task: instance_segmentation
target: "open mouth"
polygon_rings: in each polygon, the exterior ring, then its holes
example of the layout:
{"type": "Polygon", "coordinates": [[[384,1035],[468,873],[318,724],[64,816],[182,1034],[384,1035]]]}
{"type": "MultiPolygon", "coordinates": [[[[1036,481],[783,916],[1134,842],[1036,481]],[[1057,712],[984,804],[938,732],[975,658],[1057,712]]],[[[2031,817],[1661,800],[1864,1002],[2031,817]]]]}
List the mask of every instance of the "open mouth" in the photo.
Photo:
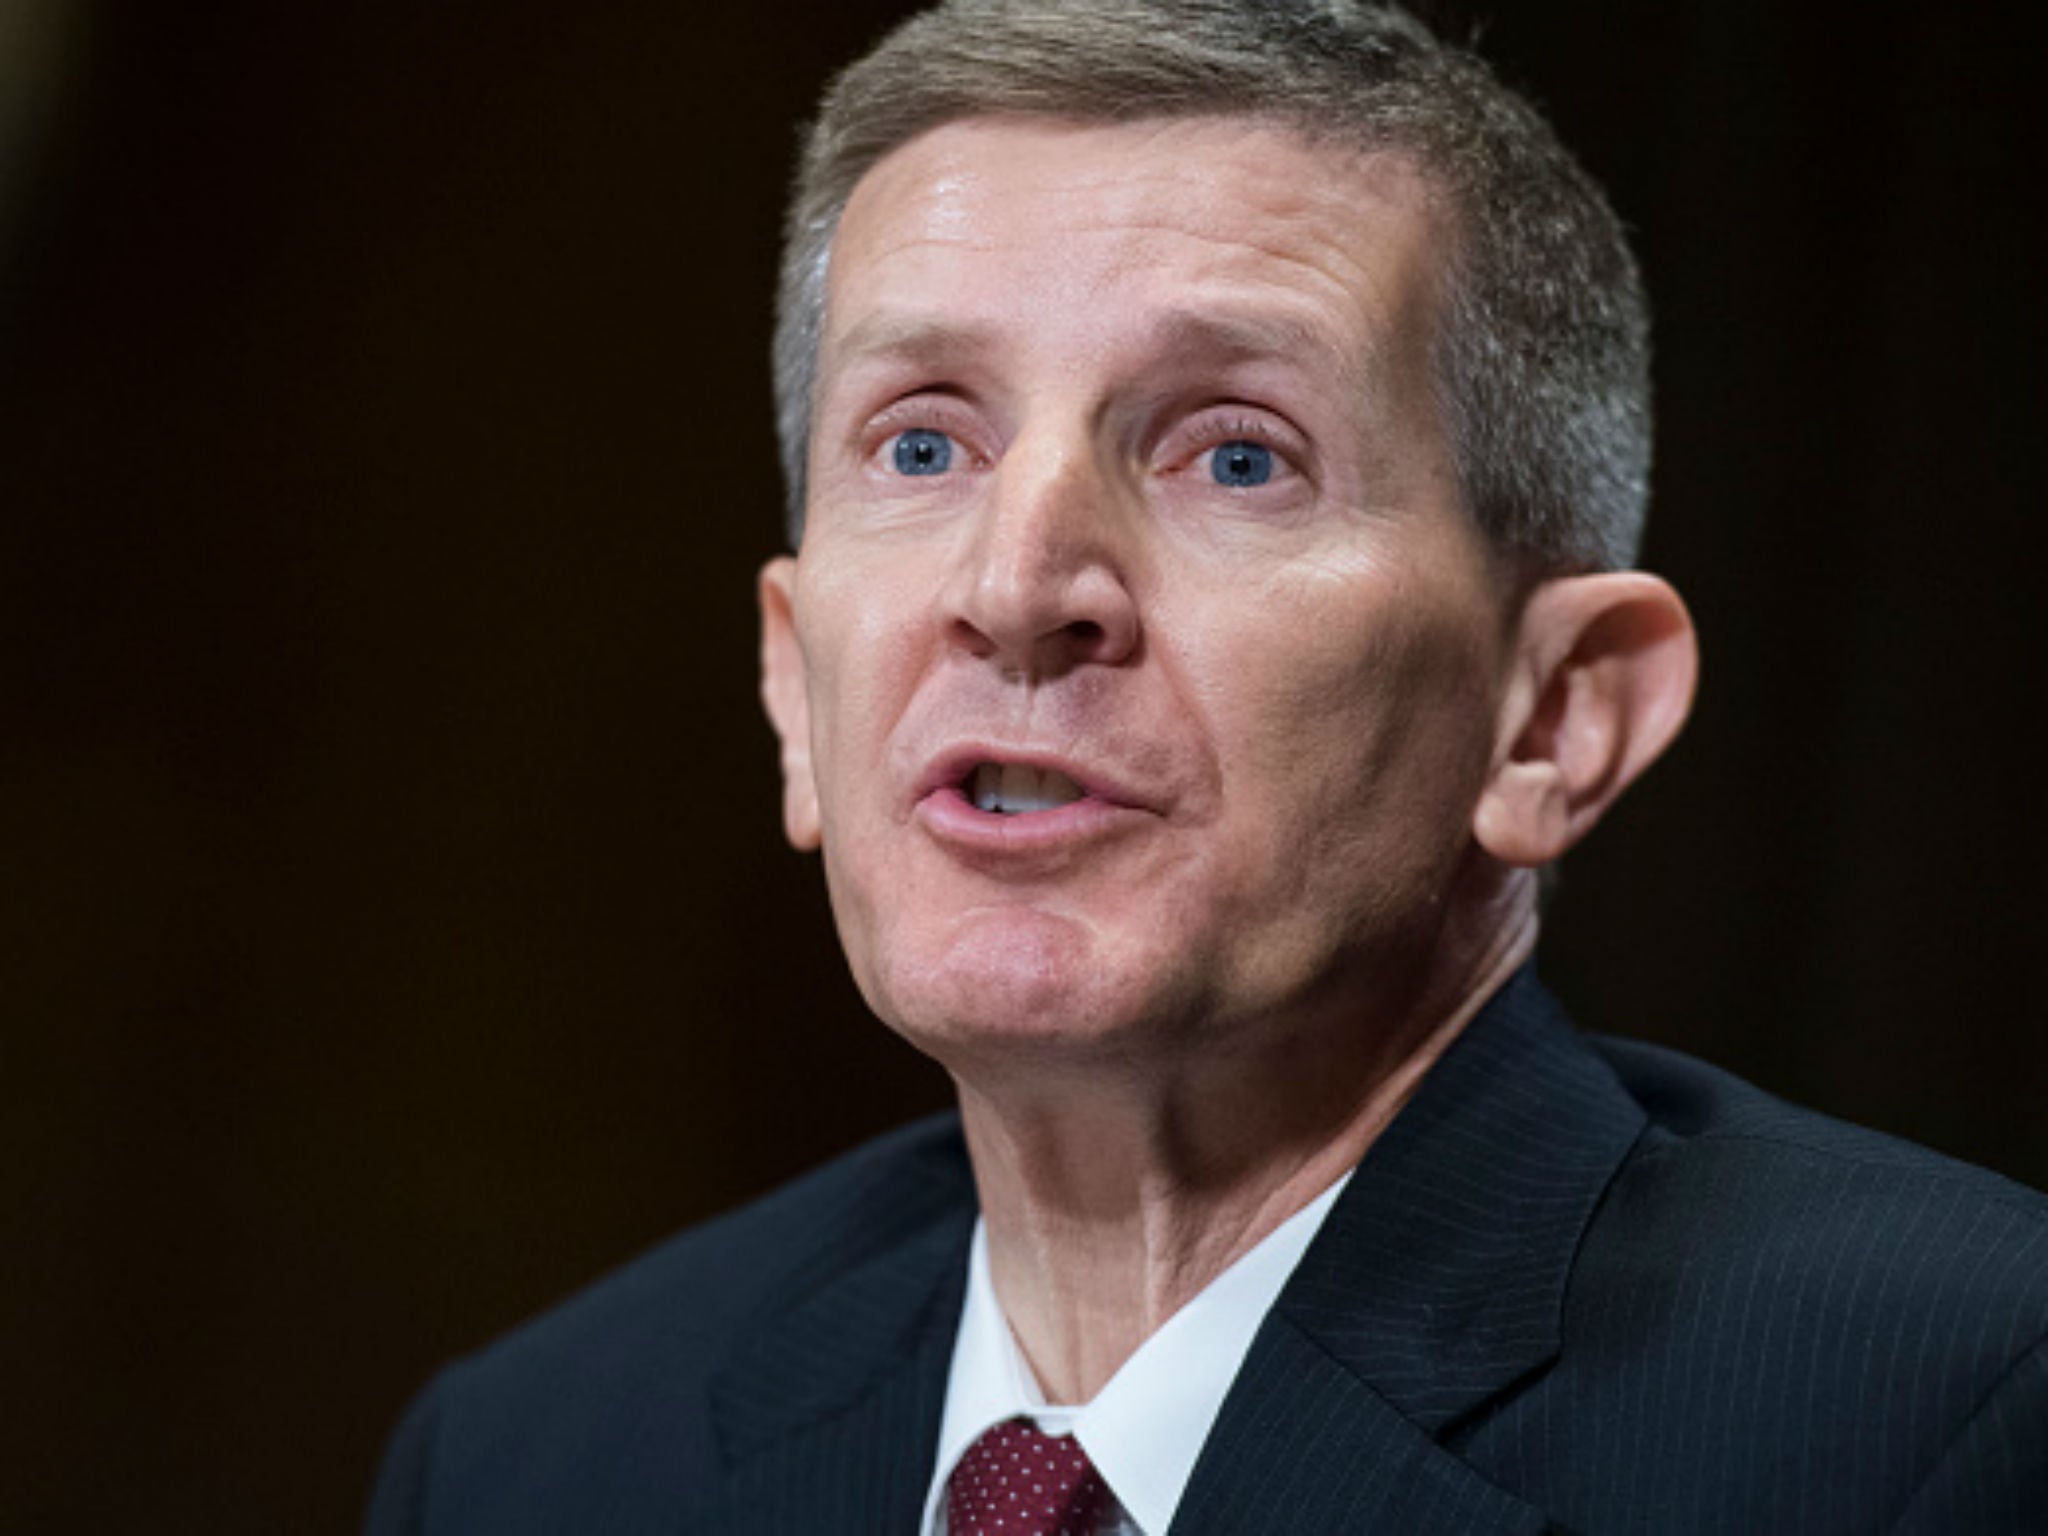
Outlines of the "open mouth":
{"type": "Polygon", "coordinates": [[[1001,815],[1020,815],[1057,809],[1084,798],[1085,792],[1077,782],[1061,772],[1036,768],[1026,764],[982,762],[967,775],[962,788],[967,799],[980,811],[1001,815]]]}

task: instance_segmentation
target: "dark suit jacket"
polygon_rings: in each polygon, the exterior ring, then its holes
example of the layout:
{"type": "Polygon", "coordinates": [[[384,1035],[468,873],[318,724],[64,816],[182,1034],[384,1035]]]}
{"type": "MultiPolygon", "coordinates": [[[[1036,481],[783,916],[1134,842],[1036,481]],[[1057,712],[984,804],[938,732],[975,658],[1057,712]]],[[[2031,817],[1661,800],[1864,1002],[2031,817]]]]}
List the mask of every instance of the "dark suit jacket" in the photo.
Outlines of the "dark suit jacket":
{"type": "MultiPolygon", "coordinates": [[[[1258,1334],[1186,1489],[1172,1535],[1367,1532],[2048,1532],[2048,1200],[1979,1170],[1791,1108],[1701,1063],[1645,1045],[1582,1040],[1526,971],[1485,1008],[1370,1152],[1258,1334]]],[[[976,1203],[957,1126],[949,1118],[915,1125],[649,1255],[533,1325],[441,1374],[396,1436],[369,1519],[374,1534],[914,1533],[931,1468],[976,1203]]]]}

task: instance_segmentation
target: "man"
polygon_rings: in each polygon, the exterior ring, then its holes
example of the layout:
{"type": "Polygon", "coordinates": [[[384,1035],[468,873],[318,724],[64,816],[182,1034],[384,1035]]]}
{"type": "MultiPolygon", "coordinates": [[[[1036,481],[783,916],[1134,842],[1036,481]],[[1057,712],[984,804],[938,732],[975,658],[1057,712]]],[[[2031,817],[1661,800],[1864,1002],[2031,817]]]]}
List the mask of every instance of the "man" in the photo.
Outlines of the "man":
{"type": "Polygon", "coordinates": [[[1803,1531],[2048,1529],[2048,1203],[1992,1177],[1789,1108],[1669,1052],[1578,1040],[1531,973],[1540,877],[1667,746],[1686,715],[1696,664],[1688,615],[1666,583],[1628,568],[1642,518],[1648,447],[1645,322],[1631,259],[1605,203],[1529,110],[1403,15],[1335,0],[954,0],[902,28],[837,82],[811,139],[792,212],[777,347],[781,421],[800,550],[763,572],[763,698],[780,741],[788,837],[819,849],[854,977],[875,1013],[952,1073],[960,1115],[908,1130],[655,1254],[439,1379],[399,1435],[370,1521],[375,1531],[1803,1531]]]}

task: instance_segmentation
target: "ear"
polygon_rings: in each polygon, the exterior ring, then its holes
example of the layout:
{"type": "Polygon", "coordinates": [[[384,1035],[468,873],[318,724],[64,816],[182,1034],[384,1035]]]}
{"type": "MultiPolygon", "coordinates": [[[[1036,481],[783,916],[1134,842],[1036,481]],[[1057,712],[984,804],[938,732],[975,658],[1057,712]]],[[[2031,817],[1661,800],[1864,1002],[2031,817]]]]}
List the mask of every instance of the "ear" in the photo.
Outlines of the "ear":
{"type": "Polygon", "coordinates": [[[761,698],[767,715],[780,743],[780,763],[783,782],[785,832],[791,844],[799,850],[814,850],[821,845],[821,826],[811,749],[806,666],[796,630],[794,614],[795,558],[783,555],[766,563],[759,576],[758,595],[761,618],[761,698]]]}
{"type": "Polygon", "coordinates": [[[1478,843],[1504,864],[1534,868],[1558,858],[1592,828],[1615,800],[1672,742],[1689,712],[1697,676],[1697,641],[1690,617],[1677,593],[1664,581],[1638,571],[1557,578],[1531,592],[1518,624],[1512,673],[1502,701],[1492,770],[1474,812],[1473,831],[1478,843]]]}

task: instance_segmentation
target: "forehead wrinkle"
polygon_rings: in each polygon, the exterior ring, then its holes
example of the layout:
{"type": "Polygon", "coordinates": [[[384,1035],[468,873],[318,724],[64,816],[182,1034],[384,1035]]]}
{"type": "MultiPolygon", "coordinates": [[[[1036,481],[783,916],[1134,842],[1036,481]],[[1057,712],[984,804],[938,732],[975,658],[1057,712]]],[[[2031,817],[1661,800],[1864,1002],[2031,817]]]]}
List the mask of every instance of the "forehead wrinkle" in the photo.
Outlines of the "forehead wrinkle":
{"type": "MultiPolygon", "coordinates": [[[[1170,222],[1135,226],[1111,222],[1099,231],[1119,238],[1143,230],[1167,231],[1236,257],[1248,252],[1311,277],[1318,292],[1290,291],[1265,273],[1232,271],[1226,263],[1178,284],[1182,297],[1145,327],[1146,350],[1164,353],[1208,353],[1245,361],[1318,353],[1349,372],[1384,349],[1386,323],[1358,327],[1368,358],[1351,359],[1347,348],[1309,317],[1285,312],[1329,301],[1350,312],[1360,309],[1360,295],[1324,265],[1276,246],[1200,234],[1170,222]]],[[[831,348],[843,362],[857,361],[873,355],[900,355],[916,360],[936,360],[996,343],[997,328],[975,318],[883,309],[861,317],[842,334],[830,337],[831,348]]],[[[1136,249],[1091,281],[1090,287],[1113,286],[1126,275],[1146,276],[1157,267],[1157,253],[1136,249]]],[[[995,238],[981,241],[912,239],[890,247],[889,255],[934,245],[971,250],[1015,251],[1015,242],[995,238]]],[[[1338,247],[1335,252],[1388,311],[1398,307],[1398,297],[1373,273],[1338,247]]],[[[1083,274],[1041,263],[1048,288],[1078,280],[1083,274]]]]}
{"type": "MultiPolygon", "coordinates": [[[[1274,365],[1296,373],[1322,374],[1347,391],[1363,388],[1377,374],[1382,342],[1376,334],[1356,349],[1343,345],[1304,317],[1269,309],[1232,310],[1226,301],[1213,308],[1178,307],[1151,318],[1126,346],[1107,332],[1097,338],[1103,345],[1125,353],[1138,373],[1274,365]]],[[[828,385],[869,363],[901,362],[920,369],[953,370],[986,359],[1001,350],[996,329],[976,321],[939,316],[883,313],[864,316],[830,346],[822,378],[828,385]]]]}
{"type": "Polygon", "coordinates": [[[1232,309],[1226,301],[1211,309],[1178,308],[1161,315],[1143,332],[1137,352],[1153,367],[1186,368],[1276,365],[1290,374],[1326,377],[1347,392],[1360,388],[1376,371],[1378,340],[1370,337],[1362,348],[1347,346],[1304,317],[1272,309],[1232,309]]]}
{"type": "MultiPolygon", "coordinates": [[[[1163,165],[1146,162],[1144,147],[1134,147],[1121,163],[1101,169],[1050,157],[1006,169],[996,178],[979,162],[975,140],[1021,130],[972,120],[934,131],[965,134],[968,144],[946,146],[937,166],[922,171],[887,159],[855,191],[848,209],[880,197],[901,196],[918,210],[914,229],[900,230],[886,247],[864,254],[871,261],[929,245],[972,251],[1000,250],[1014,243],[999,235],[977,237],[977,227],[1022,197],[1043,200],[1064,238],[1099,233],[1121,240],[1161,233],[1228,250],[1258,254],[1331,280],[1336,273],[1312,258],[1317,252],[1334,258],[1347,272],[1357,268],[1350,240],[1329,238],[1327,226],[1355,224],[1359,206],[1325,187],[1293,188],[1285,176],[1243,180],[1239,168],[1222,168],[1251,233],[1208,234],[1197,219],[1175,216],[1190,191],[1213,190],[1214,177],[1202,174],[1207,163],[1196,153],[1163,165]],[[1305,237],[1315,250],[1305,256],[1259,238],[1256,232],[1269,229],[1305,237]]],[[[1363,175],[1377,199],[1393,206],[1427,196],[1426,185],[1398,153],[1327,152],[1297,133],[1230,119],[1196,119],[1200,127],[1267,137],[1328,166],[1338,177],[1363,175]]],[[[1128,133],[1129,129],[1073,124],[1075,134],[1128,133]]],[[[1157,133],[1139,136],[1143,145],[1157,133]]]]}
{"type": "Polygon", "coordinates": [[[824,379],[831,380],[850,368],[872,360],[896,360],[942,367],[970,355],[984,354],[998,343],[995,329],[974,321],[913,313],[893,313],[886,310],[864,316],[840,336],[830,338],[824,379]]]}
{"type": "MultiPolygon", "coordinates": [[[[1216,232],[1175,205],[1176,194],[1192,187],[1216,188],[1198,155],[1166,166],[1145,162],[1143,148],[1115,169],[1095,171],[1043,158],[1006,170],[1053,210],[1033,228],[1012,231],[1002,217],[1016,192],[979,162],[981,137],[1012,125],[973,124],[937,130],[965,141],[944,143],[935,166],[919,167],[916,160],[885,162],[856,193],[853,220],[841,220],[820,385],[868,362],[900,359],[925,368],[986,361],[1002,342],[1051,341],[1041,330],[1019,338],[974,313],[932,314],[914,301],[890,308],[885,295],[907,278],[870,280],[907,261],[915,274],[921,257],[1010,259],[1016,280],[1045,290],[1057,313],[1056,289],[1078,283],[1093,292],[1133,285],[1133,303],[1110,312],[1139,326],[1113,324],[1067,340],[1098,356],[1297,366],[1338,381],[1347,394],[1409,370],[1419,343],[1427,356],[1434,284],[1425,273],[1380,270],[1376,210],[1398,221],[1388,232],[1399,246],[1401,215],[1421,213],[1433,245],[1439,223],[1428,180],[1400,153],[1334,154],[1298,132],[1252,124],[1280,141],[1283,155],[1307,153],[1346,179],[1362,175],[1370,189],[1365,203],[1318,184],[1288,188],[1285,177],[1239,185],[1236,204],[1250,219],[1216,232]],[[847,257],[865,274],[859,286],[880,308],[832,337],[829,317],[843,297],[847,257]],[[1145,279],[1159,267],[1159,238],[1181,244],[1190,255],[1173,290],[1146,295],[1145,279]],[[1061,244],[1099,239],[1095,261],[1061,259],[1061,244]],[[897,206],[895,218],[864,219],[878,197],[897,206]],[[1147,297],[1175,310],[1155,321],[1145,313],[1147,297]],[[849,223],[862,225],[857,242],[845,242],[849,223]]],[[[1169,125],[1150,123],[1134,142],[1149,149],[1169,125]]],[[[1197,125],[1244,130],[1238,122],[1197,125]]],[[[1083,127],[1080,134],[1129,131],[1083,127]]]]}
{"type": "MultiPolygon", "coordinates": [[[[1348,242],[1313,237],[1310,249],[1293,248],[1280,236],[1290,231],[1284,216],[1262,221],[1251,230],[1216,235],[1171,218],[1143,218],[1110,214],[1102,222],[1079,225],[1071,234],[1102,234],[1133,248],[1128,255],[1112,256],[1109,265],[1113,274],[1146,271],[1157,263],[1157,253],[1143,248],[1144,235],[1163,234],[1213,251],[1218,259],[1212,276],[1227,282],[1249,277],[1270,284],[1273,274],[1237,273],[1232,266],[1249,258],[1307,276],[1312,286],[1347,298],[1346,279],[1358,277],[1363,270],[1348,242]],[[1262,238],[1269,229],[1276,238],[1262,238]]],[[[1299,237],[1307,233],[1297,225],[1291,230],[1299,237]]]]}

